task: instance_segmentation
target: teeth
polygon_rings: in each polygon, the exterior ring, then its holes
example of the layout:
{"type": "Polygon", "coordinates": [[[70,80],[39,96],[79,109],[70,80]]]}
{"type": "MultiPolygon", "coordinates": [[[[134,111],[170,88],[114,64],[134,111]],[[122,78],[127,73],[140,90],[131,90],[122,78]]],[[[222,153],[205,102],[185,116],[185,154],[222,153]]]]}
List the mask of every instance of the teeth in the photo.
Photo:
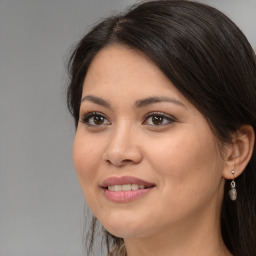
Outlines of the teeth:
{"type": "Polygon", "coordinates": [[[131,190],[132,186],[131,184],[124,184],[126,185],[122,185],[121,188],[122,191],[127,191],[131,190]]]}
{"type": "MultiPolygon", "coordinates": [[[[132,191],[137,190],[139,189],[139,185],[135,184],[132,184],[131,186],[131,190],[134,190],[132,191]]],[[[143,186],[143,185],[142,184],[142,186],[143,186]]]]}
{"type": "Polygon", "coordinates": [[[145,187],[144,185],[132,184],[125,184],[123,185],[116,185],[108,186],[108,190],[113,191],[129,191],[133,190],[134,191],[140,189],[144,189],[145,187]]]}

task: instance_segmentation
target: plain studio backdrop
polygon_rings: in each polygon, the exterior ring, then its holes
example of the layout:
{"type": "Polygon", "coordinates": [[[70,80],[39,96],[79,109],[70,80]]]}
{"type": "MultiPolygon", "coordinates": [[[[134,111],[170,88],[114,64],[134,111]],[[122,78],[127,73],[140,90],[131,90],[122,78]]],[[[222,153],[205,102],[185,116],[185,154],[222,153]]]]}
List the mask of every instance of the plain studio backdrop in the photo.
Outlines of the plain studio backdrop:
{"type": "MultiPolygon", "coordinates": [[[[65,64],[74,43],[100,18],[122,9],[138,1],[120,0],[0,0],[0,174],[0,256],[81,256],[85,254],[82,244],[82,237],[84,221],[84,200],[74,170],[72,162],[72,142],[75,131],[73,122],[66,108],[65,89],[67,78],[65,64]]],[[[236,22],[248,38],[256,50],[256,0],[208,0],[203,2],[219,8],[236,22]]]]}

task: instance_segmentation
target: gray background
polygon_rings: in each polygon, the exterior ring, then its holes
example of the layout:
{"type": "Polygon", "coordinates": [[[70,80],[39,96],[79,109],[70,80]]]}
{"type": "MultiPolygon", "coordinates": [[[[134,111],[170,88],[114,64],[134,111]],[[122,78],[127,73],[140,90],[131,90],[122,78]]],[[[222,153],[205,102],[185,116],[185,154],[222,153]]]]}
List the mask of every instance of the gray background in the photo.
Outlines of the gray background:
{"type": "MultiPolygon", "coordinates": [[[[73,122],[70,117],[65,104],[65,87],[67,79],[65,64],[72,45],[88,30],[90,24],[95,23],[98,19],[111,13],[115,10],[119,10],[136,1],[106,0],[0,0],[0,174],[0,256],[75,256],[85,255],[82,246],[82,238],[84,218],[84,200],[72,164],[72,143],[74,132],[73,122]]],[[[209,0],[200,2],[208,3],[219,8],[231,17],[241,28],[256,50],[256,0],[209,0]]]]}

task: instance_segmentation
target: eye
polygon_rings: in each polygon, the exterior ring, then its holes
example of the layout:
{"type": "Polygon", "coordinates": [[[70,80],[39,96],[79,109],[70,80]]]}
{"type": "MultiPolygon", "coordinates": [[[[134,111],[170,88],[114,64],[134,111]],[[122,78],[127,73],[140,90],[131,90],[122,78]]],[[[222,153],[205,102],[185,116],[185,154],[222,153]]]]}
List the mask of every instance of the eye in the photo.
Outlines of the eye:
{"type": "Polygon", "coordinates": [[[155,126],[167,125],[171,123],[175,122],[175,119],[172,117],[168,115],[163,113],[158,113],[159,112],[155,113],[151,113],[146,116],[144,121],[143,124],[155,126]]]}
{"type": "Polygon", "coordinates": [[[85,117],[82,117],[80,121],[83,123],[84,123],[89,126],[98,126],[107,125],[111,124],[108,120],[103,114],[96,112],[90,112],[92,113],[88,113],[85,117]]]}

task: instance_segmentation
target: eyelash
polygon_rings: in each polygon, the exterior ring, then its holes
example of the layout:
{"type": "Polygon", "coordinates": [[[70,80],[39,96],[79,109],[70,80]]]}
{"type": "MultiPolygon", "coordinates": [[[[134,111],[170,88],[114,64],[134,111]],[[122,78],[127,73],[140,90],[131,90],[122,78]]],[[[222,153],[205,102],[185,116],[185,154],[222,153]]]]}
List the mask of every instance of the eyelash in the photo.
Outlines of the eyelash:
{"type": "Polygon", "coordinates": [[[90,119],[94,118],[93,122],[95,123],[95,118],[97,117],[104,118],[104,123],[106,119],[107,121],[107,117],[101,113],[99,112],[90,112],[80,119],[80,123],[81,122],[85,124],[90,127],[97,126],[110,125],[111,123],[110,124],[109,120],[107,124],[90,124],[90,119]]]}
{"type": "MultiPolygon", "coordinates": [[[[80,121],[90,127],[99,127],[109,125],[112,123],[110,122],[109,122],[106,116],[99,112],[90,112],[80,119],[80,121]],[[97,117],[103,118],[103,123],[101,124],[95,124],[95,119],[97,117]],[[90,119],[92,122],[94,122],[94,124],[90,123],[90,119]],[[92,121],[91,119],[93,118],[94,118],[92,121]],[[107,122],[107,123],[104,122],[108,121],[107,122]]],[[[175,118],[172,117],[172,116],[165,114],[161,112],[151,112],[145,116],[144,120],[142,123],[142,124],[146,124],[147,120],[150,118],[156,117],[160,119],[154,121],[163,121],[166,123],[160,124],[147,124],[150,126],[156,126],[162,127],[170,124],[174,122],[175,122],[175,118]]],[[[150,122],[153,123],[153,121],[150,122]]]]}
{"type": "Polygon", "coordinates": [[[175,122],[175,118],[172,117],[172,116],[165,114],[161,112],[152,112],[148,114],[145,117],[145,121],[143,121],[143,124],[150,118],[156,117],[161,118],[167,122],[163,124],[148,124],[151,126],[160,126],[162,127],[170,124],[174,122],[175,122]]]}

